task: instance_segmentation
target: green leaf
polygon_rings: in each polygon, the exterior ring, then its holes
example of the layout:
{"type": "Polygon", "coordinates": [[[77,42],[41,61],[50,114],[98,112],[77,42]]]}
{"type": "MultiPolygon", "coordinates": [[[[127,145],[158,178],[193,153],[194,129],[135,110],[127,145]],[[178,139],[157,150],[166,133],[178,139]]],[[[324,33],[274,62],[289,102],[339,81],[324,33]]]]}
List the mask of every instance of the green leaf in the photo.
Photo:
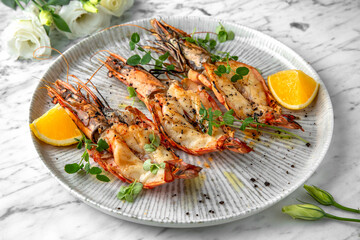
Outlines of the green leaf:
{"type": "Polygon", "coordinates": [[[108,149],[109,147],[109,146],[105,140],[103,139],[99,139],[97,145],[96,150],[99,152],[101,152],[108,149]]]}
{"type": "Polygon", "coordinates": [[[219,42],[222,43],[226,41],[227,39],[227,33],[225,31],[221,31],[220,33],[219,31],[218,38],[219,42]]]}
{"type": "Polygon", "coordinates": [[[76,148],[79,149],[81,149],[83,145],[83,142],[81,141],[79,141],[76,148]]]}
{"type": "Polygon", "coordinates": [[[242,79],[242,76],[241,76],[237,74],[236,74],[232,76],[231,79],[232,82],[236,82],[240,79],[242,79]]]}
{"type": "Polygon", "coordinates": [[[233,123],[235,119],[233,115],[234,114],[234,110],[232,109],[228,110],[230,111],[225,112],[223,116],[223,120],[225,124],[233,124],[233,123]]]}
{"type": "Polygon", "coordinates": [[[248,125],[254,122],[254,119],[252,117],[248,117],[250,118],[246,118],[245,121],[244,119],[240,128],[240,130],[244,131],[248,125]]]}
{"type": "Polygon", "coordinates": [[[151,166],[152,164],[150,159],[149,159],[145,161],[143,165],[143,169],[146,171],[150,171],[151,166]]]}
{"type": "Polygon", "coordinates": [[[135,43],[138,43],[140,41],[140,37],[138,33],[136,32],[132,34],[131,37],[131,41],[135,43]]]}
{"type": "Polygon", "coordinates": [[[129,202],[133,202],[134,200],[141,191],[144,185],[138,182],[135,181],[127,187],[123,186],[120,187],[120,191],[118,192],[117,197],[120,200],[125,200],[129,202]]]}
{"type": "Polygon", "coordinates": [[[217,118],[222,115],[222,112],[219,110],[215,110],[213,113],[213,117],[216,118],[217,118]]]}
{"type": "Polygon", "coordinates": [[[170,55],[169,52],[166,52],[166,53],[160,56],[159,55],[159,60],[163,61],[167,60],[167,59],[169,56],[170,55]]]}
{"type": "Polygon", "coordinates": [[[157,134],[153,134],[154,138],[153,137],[152,143],[155,147],[159,147],[160,143],[160,138],[157,134]]]}
{"type": "Polygon", "coordinates": [[[228,31],[227,34],[227,40],[233,40],[235,37],[235,35],[233,31],[228,31]]]}
{"type": "Polygon", "coordinates": [[[154,145],[150,144],[145,144],[144,146],[144,150],[147,152],[153,152],[157,149],[156,148],[154,145]]]}
{"type": "Polygon", "coordinates": [[[155,63],[155,69],[162,69],[162,66],[163,62],[159,60],[156,60],[155,63]]]}
{"type": "Polygon", "coordinates": [[[152,164],[154,165],[151,165],[150,170],[151,173],[155,175],[156,175],[159,169],[159,168],[156,164],[152,164]]]}
{"type": "Polygon", "coordinates": [[[222,75],[223,74],[218,71],[216,69],[214,72],[217,76],[221,77],[222,75]]]}
{"type": "Polygon", "coordinates": [[[161,162],[163,163],[160,163],[160,167],[164,169],[166,166],[165,162],[161,162]]]}
{"type": "Polygon", "coordinates": [[[47,3],[47,5],[60,5],[58,6],[68,5],[70,1],[71,0],[49,0],[47,3]]]}
{"type": "Polygon", "coordinates": [[[87,151],[85,149],[84,156],[84,160],[87,162],[89,162],[89,155],[87,151]]]}
{"type": "Polygon", "coordinates": [[[226,73],[226,67],[223,65],[219,65],[217,69],[218,72],[222,73],[226,73]]]}
{"type": "Polygon", "coordinates": [[[219,22],[219,26],[216,27],[216,33],[218,34],[223,31],[225,31],[225,30],[224,26],[220,23],[219,22]]]}
{"type": "Polygon", "coordinates": [[[61,16],[59,16],[59,15],[52,12],[51,12],[54,22],[57,28],[62,31],[71,33],[71,31],[68,25],[67,24],[61,16]]]}
{"type": "Polygon", "coordinates": [[[129,97],[132,98],[137,96],[135,89],[132,87],[127,87],[127,90],[129,94],[129,97]]]}
{"type": "Polygon", "coordinates": [[[44,25],[43,26],[45,30],[47,35],[49,36],[50,32],[50,26],[44,25]]]}
{"type": "Polygon", "coordinates": [[[240,75],[240,76],[244,76],[248,74],[249,73],[249,69],[246,67],[239,67],[236,69],[236,73],[240,75]]]}
{"type": "Polygon", "coordinates": [[[127,59],[127,64],[133,66],[135,66],[139,64],[141,60],[141,57],[137,54],[134,55],[127,59]]]}
{"type": "Polygon", "coordinates": [[[176,68],[175,67],[172,63],[171,65],[167,65],[166,68],[168,71],[172,71],[176,68]]]}
{"type": "Polygon", "coordinates": [[[140,65],[145,65],[149,63],[150,62],[152,58],[151,57],[151,52],[147,52],[142,58],[140,63],[142,64],[140,65]]]}
{"type": "Polygon", "coordinates": [[[1,0],[2,3],[7,6],[15,10],[16,10],[17,6],[16,2],[13,0],[1,0]]]}
{"type": "Polygon", "coordinates": [[[208,42],[210,39],[210,35],[211,34],[207,33],[205,38],[205,42],[208,42]]]}
{"type": "Polygon", "coordinates": [[[145,51],[142,47],[138,46],[138,50],[143,51],[141,52],[145,52],[145,51]]]}
{"type": "Polygon", "coordinates": [[[216,47],[217,43],[214,39],[210,39],[209,45],[211,50],[212,50],[216,47]]]}
{"type": "Polygon", "coordinates": [[[72,174],[78,172],[80,169],[80,167],[78,163],[72,163],[74,164],[69,164],[65,165],[64,169],[65,171],[66,172],[70,174],[72,174]]]}
{"type": "Polygon", "coordinates": [[[133,194],[136,196],[140,193],[143,187],[143,184],[139,182],[136,182],[134,186],[133,187],[133,194]]]}
{"type": "Polygon", "coordinates": [[[97,174],[96,177],[98,180],[105,182],[109,182],[110,180],[107,176],[99,174],[97,174]]]}
{"type": "Polygon", "coordinates": [[[89,172],[90,168],[90,163],[86,163],[84,169],[86,172],[87,174],[89,172]]]}
{"type": "Polygon", "coordinates": [[[135,46],[136,47],[134,42],[131,41],[129,42],[130,50],[134,51],[132,50],[135,50],[135,46]]]}
{"type": "Polygon", "coordinates": [[[91,167],[88,172],[93,175],[97,175],[101,173],[103,171],[98,167],[91,167]]]}
{"type": "Polygon", "coordinates": [[[231,56],[230,59],[236,61],[238,60],[238,56],[231,56]]]}

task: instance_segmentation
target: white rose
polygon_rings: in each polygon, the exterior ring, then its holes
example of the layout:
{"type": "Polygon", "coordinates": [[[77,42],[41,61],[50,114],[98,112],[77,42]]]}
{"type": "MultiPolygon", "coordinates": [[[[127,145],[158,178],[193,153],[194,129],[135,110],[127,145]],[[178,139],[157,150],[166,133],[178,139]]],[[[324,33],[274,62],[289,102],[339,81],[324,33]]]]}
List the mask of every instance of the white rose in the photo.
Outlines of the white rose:
{"type": "Polygon", "coordinates": [[[82,8],[82,3],[79,1],[72,1],[67,5],[62,7],[59,14],[65,21],[68,25],[72,33],[63,32],[69,39],[73,39],[86,36],[93,33],[103,29],[109,26],[110,24],[111,15],[106,14],[103,10],[99,8],[99,13],[90,13],[86,11],[82,8]]]}
{"type": "MultiPolygon", "coordinates": [[[[45,30],[38,19],[35,15],[30,13],[26,13],[26,15],[21,18],[16,20],[6,27],[3,33],[4,44],[10,56],[16,59],[20,57],[20,58],[29,59],[33,57],[33,52],[41,46],[45,46],[50,47],[50,40],[47,35],[45,30]]],[[[51,53],[51,48],[41,48],[36,51],[36,56],[49,57],[51,53]]]]}
{"type": "Polygon", "coordinates": [[[134,0],[101,0],[100,3],[100,4],[108,14],[115,15],[113,16],[119,17],[134,4],[134,0]]]}

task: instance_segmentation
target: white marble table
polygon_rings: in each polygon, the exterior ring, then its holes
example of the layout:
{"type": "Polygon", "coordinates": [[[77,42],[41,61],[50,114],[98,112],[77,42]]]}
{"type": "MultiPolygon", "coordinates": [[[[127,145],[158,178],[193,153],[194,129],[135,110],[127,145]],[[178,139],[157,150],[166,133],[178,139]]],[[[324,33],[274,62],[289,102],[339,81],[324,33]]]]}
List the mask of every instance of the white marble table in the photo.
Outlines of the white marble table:
{"type": "MultiPolygon", "coordinates": [[[[31,96],[41,76],[53,61],[12,61],[3,56],[4,46],[1,46],[0,63],[0,130],[2,139],[0,146],[1,165],[0,170],[0,239],[108,239],[112,238],[137,239],[252,239],[360,239],[360,224],[339,222],[325,220],[314,222],[294,220],[281,213],[281,206],[297,202],[295,198],[304,198],[306,194],[301,188],[296,191],[284,200],[269,209],[251,217],[228,224],[214,227],[195,229],[170,229],[144,226],[116,219],[95,210],[79,201],[59,185],[42,164],[31,142],[28,124],[28,112],[31,96]]],[[[159,15],[206,15],[242,24],[261,31],[279,40],[299,53],[317,70],[329,91],[333,103],[335,115],[335,129],[332,144],[323,162],[307,183],[317,185],[328,190],[344,204],[353,207],[360,207],[360,159],[359,155],[360,137],[359,116],[360,118],[360,1],[356,0],[286,0],[246,1],[242,0],[174,1],[137,0],[133,8],[113,23],[122,22],[159,15]]],[[[16,14],[3,6],[0,11],[0,33],[16,14]]],[[[64,50],[76,42],[72,41],[56,45],[60,50],[64,50]]],[[[333,209],[328,209],[335,213],[340,213],[333,209]]],[[[348,216],[356,216],[349,214],[342,214],[348,216]]]]}

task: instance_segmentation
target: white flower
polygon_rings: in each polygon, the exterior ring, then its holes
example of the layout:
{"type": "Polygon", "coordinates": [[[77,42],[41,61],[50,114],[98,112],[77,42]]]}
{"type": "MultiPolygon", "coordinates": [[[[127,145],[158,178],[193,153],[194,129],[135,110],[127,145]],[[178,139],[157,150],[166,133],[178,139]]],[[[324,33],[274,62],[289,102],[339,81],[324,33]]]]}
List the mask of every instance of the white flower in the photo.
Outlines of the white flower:
{"type": "MultiPolygon", "coordinates": [[[[34,14],[30,13],[26,13],[26,15],[21,18],[16,20],[6,27],[3,33],[3,39],[5,43],[6,49],[10,56],[16,59],[20,57],[20,58],[29,59],[33,57],[33,52],[41,46],[45,46],[50,47],[50,40],[47,35],[45,30],[38,19],[34,14]]],[[[50,56],[51,52],[51,48],[41,48],[36,51],[36,56],[46,57],[50,56]]]]}
{"type": "Polygon", "coordinates": [[[73,39],[86,36],[93,33],[103,29],[109,26],[110,24],[111,15],[106,14],[101,8],[98,13],[90,13],[84,10],[80,1],[71,1],[68,5],[62,7],[59,14],[65,21],[68,25],[72,33],[63,32],[69,39],[73,39]]]}
{"type": "Polygon", "coordinates": [[[108,14],[115,15],[113,16],[119,17],[134,4],[134,0],[101,0],[100,3],[100,4],[108,14]]]}

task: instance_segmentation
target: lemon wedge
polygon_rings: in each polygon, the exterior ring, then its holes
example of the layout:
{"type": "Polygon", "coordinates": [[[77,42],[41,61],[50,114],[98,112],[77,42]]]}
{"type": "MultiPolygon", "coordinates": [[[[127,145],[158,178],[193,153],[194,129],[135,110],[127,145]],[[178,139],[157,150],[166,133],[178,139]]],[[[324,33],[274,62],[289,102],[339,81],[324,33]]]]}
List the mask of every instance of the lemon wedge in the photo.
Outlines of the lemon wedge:
{"type": "Polygon", "coordinates": [[[46,143],[56,146],[66,146],[77,143],[76,138],[80,139],[82,136],[82,134],[70,117],[62,107],[58,104],[52,108],[40,117],[36,119],[30,124],[30,128],[37,138],[46,143]]]}
{"type": "Polygon", "coordinates": [[[272,94],[279,104],[288,109],[295,110],[303,109],[309,105],[315,98],[317,94],[319,87],[319,83],[309,76],[300,70],[286,70],[273,74],[268,77],[268,82],[269,88],[272,94]]]}

